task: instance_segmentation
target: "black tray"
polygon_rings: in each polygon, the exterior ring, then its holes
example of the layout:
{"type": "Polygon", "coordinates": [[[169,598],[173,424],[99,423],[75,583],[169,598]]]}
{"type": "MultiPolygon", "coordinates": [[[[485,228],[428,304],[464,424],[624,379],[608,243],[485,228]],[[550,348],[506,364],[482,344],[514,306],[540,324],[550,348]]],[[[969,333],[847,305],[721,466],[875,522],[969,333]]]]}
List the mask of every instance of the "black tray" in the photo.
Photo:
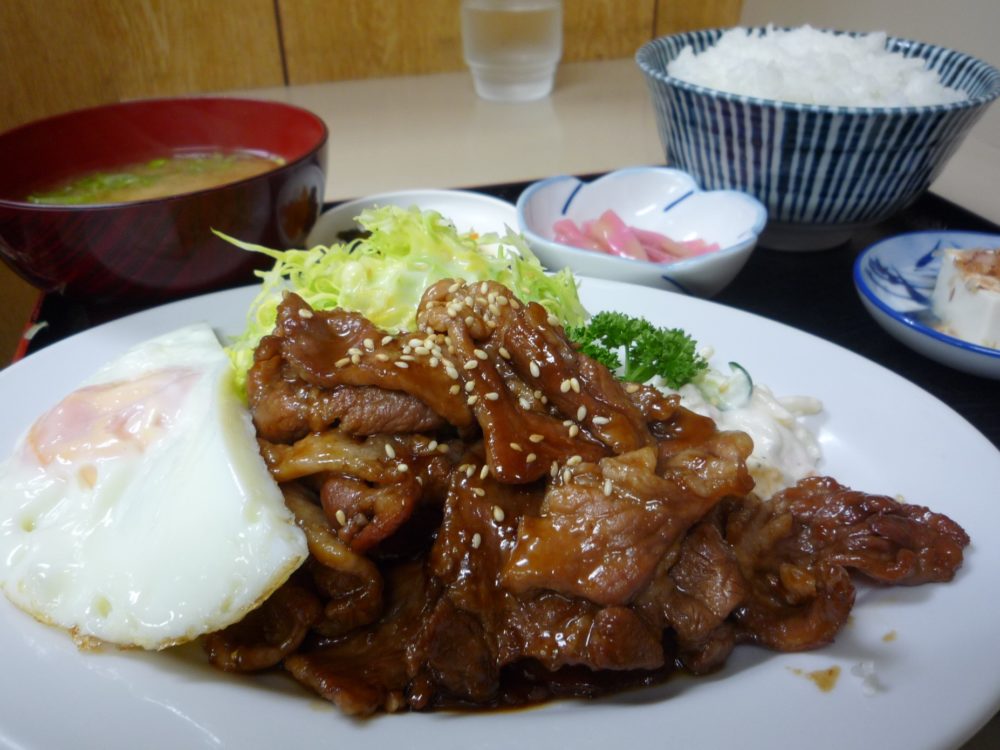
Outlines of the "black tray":
{"type": "MultiPolygon", "coordinates": [[[[852,269],[857,253],[881,238],[910,231],[944,229],[1000,232],[998,226],[929,192],[893,219],[859,232],[848,244],[829,250],[814,252],[784,252],[758,248],[733,283],[714,298],[716,302],[753,313],[799,328],[842,346],[893,370],[948,404],[980,430],[995,445],[1000,448],[1000,384],[994,380],[973,376],[945,367],[905,347],[881,329],[863,307],[853,286],[852,269]]],[[[74,333],[143,308],[134,306],[81,304],[52,293],[41,298],[33,322],[46,322],[26,347],[27,354],[74,333]]],[[[515,203],[526,182],[470,188],[515,203]]],[[[810,363],[793,360],[788,365],[803,368],[803,383],[808,383],[810,363]]]]}

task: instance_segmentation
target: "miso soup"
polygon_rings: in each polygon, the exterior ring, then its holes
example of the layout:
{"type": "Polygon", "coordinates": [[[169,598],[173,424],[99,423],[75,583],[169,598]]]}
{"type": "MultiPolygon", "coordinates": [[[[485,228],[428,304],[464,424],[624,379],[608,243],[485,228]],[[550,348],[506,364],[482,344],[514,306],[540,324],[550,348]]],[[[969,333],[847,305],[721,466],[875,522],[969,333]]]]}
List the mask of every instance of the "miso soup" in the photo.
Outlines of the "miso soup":
{"type": "Polygon", "coordinates": [[[188,193],[231,183],[269,171],[285,162],[281,158],[245,152],[201,152],[203,153],[178,154],[108,170],[79,175],[27,196],[29,202],[38,204],[61,205],[99,204],[141,201],[188,193]]]}

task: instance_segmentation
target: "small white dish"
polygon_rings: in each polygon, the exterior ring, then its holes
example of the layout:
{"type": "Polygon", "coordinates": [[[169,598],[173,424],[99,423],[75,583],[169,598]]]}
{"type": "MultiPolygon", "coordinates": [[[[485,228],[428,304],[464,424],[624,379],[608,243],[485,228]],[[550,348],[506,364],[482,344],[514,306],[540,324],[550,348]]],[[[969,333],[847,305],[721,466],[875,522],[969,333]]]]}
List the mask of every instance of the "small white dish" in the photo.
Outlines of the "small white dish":
{"type": "Polygon", "coordinates": [[[355,219],[365,209],[376,206],[392,205],[407,208],[416,207],[422,210],[434,210],[450,221],[459,232],[475,231],[481,234],[494,233],[504,236],[508,230],[518,232],[517,213],[513,204],[494,197],[471,191],[428,189],[390,192],[373,195],[340,204],[323,213],[318,219],[306,240],[307,246],[328,245],[343,241],[339,235],[344,232],[356,231],[358,227],[355,219]]]}
{"type": "Polygon", "coordinates": [[[854,266],[854,282],[863,304],[879,325],[891,335],[910,348],[942,364],[967,373],[1000,380],[1000,350],[982,346],[942,333],[934,328],[931,310],[931,296],[941,264],[940,251],[947,248],[970,249],[980,247],[1000,247],[1000,234],[965,231],[923,231],[894,236],[873,244],[859,255],[854,266]]]}
{"type": "Polygon", "coordinates": [[[553,271],[568,267],[580,275],[639,284],[705,297],[714,295],[731,282],[747,261],[767,220],[766,210],[756,198],[738,191],[701,191],[692,176],[679,170],[663,167],[634,167],[611,172],[588,183],[571,176],[559,176],[536,182],[524,190],[517,201],[517,219],[527,242],[543,264],[553,271]],[[615,211],[627,225],[664,234],[677,241],[700,239],[721,246],[717,251],[671,263],[658,263],[619,257],[555,242],[553,224],[567,217],[578,223],[595,219],[608,209],[615,211]]]}

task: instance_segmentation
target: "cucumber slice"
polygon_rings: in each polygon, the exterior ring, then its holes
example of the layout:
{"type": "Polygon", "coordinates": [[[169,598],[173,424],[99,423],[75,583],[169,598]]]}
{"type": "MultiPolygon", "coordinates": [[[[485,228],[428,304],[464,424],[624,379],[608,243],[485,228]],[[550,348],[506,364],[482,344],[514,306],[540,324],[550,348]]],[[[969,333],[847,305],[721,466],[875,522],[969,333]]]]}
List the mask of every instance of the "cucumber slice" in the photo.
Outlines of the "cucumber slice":
{"type": "Polygon", "coordinates": [[[704,375],[697,380],[696,385],[706,400],[720,410],[725,411],[745,406],[749,402],[753,389],[753,381],[746,369],[736,362],[728,362],[731,371],[728,376],[717,370],[706,371],[704,375]]]}

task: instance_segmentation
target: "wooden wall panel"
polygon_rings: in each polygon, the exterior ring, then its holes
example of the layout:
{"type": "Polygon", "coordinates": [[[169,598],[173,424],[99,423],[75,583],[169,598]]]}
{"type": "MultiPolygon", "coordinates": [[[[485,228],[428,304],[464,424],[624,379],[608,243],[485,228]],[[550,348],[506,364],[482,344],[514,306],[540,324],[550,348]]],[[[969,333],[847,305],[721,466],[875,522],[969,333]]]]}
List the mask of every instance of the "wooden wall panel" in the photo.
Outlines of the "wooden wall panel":
{"type": "Polygon", "coordinates": [[[278,0],[289,82],[293,84],[323,81],[420,74],[456,70],[463,68],[460,37],[459,0],[380,0],[373,2],[350,0],[278,0]]]}
{"type": "Polygon", "coordinates": [[[49,114],[124,99],[283,84],[281,55],[272,0],[1,0],[0,5],[0,125],[0,130],[49,114]]]}
{"type": "Polygon", "coordinates": [[[742,6],[742,0],[705,0],[701,2],[679,2],[675,0],[656,0],[656,22],[653,35],[659,36],[699,29],[733,26],[738,25],[742,6]]]}
{"type": "Polygon", "coordinates": [[[619,0],[564,0],[564,61],[569,62],[623,58],[632,56],[639,47],[651,38],[654,18],[654,0],[623,2],[619,0]]]}
{"type": "MultiPolygon", "coordinates": [[[[278,0],[288,79],[293,84],[462,70],[459,0],[381,0],[372,3],[361,0],[278,0]]],[[[644,43],[655,36],[709,26],[737,24],[742,0],[709,0],[682,4],[672,0],[564,0],[564,62],[630,57],[644,43]]]]}

